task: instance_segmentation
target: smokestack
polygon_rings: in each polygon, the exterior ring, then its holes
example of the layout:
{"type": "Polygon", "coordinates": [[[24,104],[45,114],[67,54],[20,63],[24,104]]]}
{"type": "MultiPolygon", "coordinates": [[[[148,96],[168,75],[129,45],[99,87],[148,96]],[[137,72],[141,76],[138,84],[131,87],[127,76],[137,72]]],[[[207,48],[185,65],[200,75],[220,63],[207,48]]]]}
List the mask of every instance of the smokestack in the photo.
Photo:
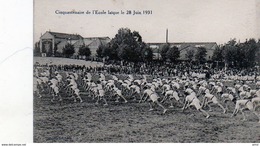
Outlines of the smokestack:
{"type": "Polygon", "coordinates": [[[168,29],[166,29],[166,43],[168,43],[168,29]]]}

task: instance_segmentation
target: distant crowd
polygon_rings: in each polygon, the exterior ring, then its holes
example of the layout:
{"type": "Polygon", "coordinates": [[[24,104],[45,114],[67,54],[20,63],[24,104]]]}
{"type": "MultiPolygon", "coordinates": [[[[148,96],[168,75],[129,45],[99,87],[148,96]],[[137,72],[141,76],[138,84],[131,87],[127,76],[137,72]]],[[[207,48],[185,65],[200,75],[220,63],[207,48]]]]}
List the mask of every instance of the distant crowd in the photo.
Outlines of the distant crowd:
{"type": "Polygon", "coordinates": [[[152,62],[142,63],[138,62],[138,63],[118,61],[110,61],[101,66],[92,67],[90,66],[86,67],[85,65],[74,65],[76,64],[68,65],[53,65],[52,63],[46,64],[39,64],[37,61],[34,65],[34,68],[38,67],[43,68],[49,68],[50,72],[61,71],[74,71],[82,73],[87,72],[95,73],[98,72],[103,72],[117,74],[128,74],[145,75],[149,75],[161,77],[174,76],[189,76],[187,75],[195,76],[195,74],[203,76],[203,78],[220,78],[231,77],[231,79],[236,79],[241,78],[241,80],[248,80],[252,81],[253,79],[255,82],[260,74],[258,67],[245,69],[223,68],[219,69],[210,67],[211,66],[207,64],[201,65],[195,65],[191,63],[185,62],[175,64],[164,62],[152,62]]]}

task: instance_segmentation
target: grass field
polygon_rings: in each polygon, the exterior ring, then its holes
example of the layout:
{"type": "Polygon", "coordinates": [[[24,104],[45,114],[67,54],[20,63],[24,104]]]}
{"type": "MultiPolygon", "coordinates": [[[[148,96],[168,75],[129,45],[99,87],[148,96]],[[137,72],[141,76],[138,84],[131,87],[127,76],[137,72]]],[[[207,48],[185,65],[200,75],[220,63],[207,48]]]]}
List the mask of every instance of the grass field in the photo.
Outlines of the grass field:
{"type": "Polygon", "coordinates": [[[234,142],[260,143],[260,126],[256,117],[248,111],[245,112],[248,120],[246,121],[241,121],[243,115],[239,114],[236,117],[230,118],[233,109],[230,109],[227,114],[223,115],[221,110],[218,106],[213,106],[213,112],[210,112],[211,117],[207,119],[199,112],[194,109],[188,109],[182,113],[181,109],[181,105],[176,104],[175,108],[168,110],[166,114],[162,115],[162,109],[158,108],[153,111],[148,111],[149,107],[148,103],[141,103],[141,104],[133,102],[126,103],[116,103],[113,101],[109,101],[109,106],[105,107],[100,104],[99,105],[95,105],[93,100],[86,95],[82,96],[84,101],[83,103],[73,103],[72,99],[65,99],[63,104],[61,106],[58,102],[54,103],[49,102],[52,97],[34,98],[34,142],[40,143],[43,142],[92,142],[172,142],[176,143],[203,142],[223,142],[227,143],[234,142]]]}
{"type": "MultiPolygon", "coordinates": [[[[260,125],[256,116],[248,111],[246,112],[247,121],[242,121],[242,116],[240,112],[236,117],[230,118],[234,107],[230,102],[230,108],[227,114],[222,115],[222,109],[217,106],[212,106],[213,112],[208,112],[211,116],[208,120],[199,112],[192,108],[182,112],[181,109],[182,105],[176,103],[174,108],[168,110],[166,114],[162,115],[162,109],[157,107],[154,111],[148,111],[149,107],[148,103],[138,103],[131,101],[128,103],[116,103],[113,101],[109,101],[109,106],[105,107],[101,105],[95,105],[93,100],[86,94],[82,95],[84,103],[75,103],[63,93],[64,102],[60,105],[58,102],[52,103],[50,95],[44,95],[41,99],[37,97],[34,98],[34,142],[40,143],[43,142],[57,142],[61,143],[66,142],[137,142],[175,142],[173,143],[208,142],[236,143],[240,142],[255,143],[260,143],[260,125]]],[[[76,64],[81,65],[83,64],[87,66],[92,65],[99,65],[99,63],[68,59],[52,58],[39,58],[35,57],[34,62],[38,61],[41,64],[45,64],[51,61],[55,64],[76,64]]],[[[168,107],[170,104],[163,104],[168,107]]]]}

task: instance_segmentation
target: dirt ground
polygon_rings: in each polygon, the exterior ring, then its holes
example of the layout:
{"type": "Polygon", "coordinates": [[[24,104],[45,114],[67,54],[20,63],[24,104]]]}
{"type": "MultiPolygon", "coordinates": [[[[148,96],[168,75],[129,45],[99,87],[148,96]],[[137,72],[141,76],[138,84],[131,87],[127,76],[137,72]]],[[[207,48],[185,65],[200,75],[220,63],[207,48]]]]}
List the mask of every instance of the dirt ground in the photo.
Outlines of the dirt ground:
{"type": "MultiPolygon", "coordinates": [[[[227,114],[222,115],[222,110],[217,106],[213,106],[213,112],[209,112],[211,116],[208,120],[199,112],[192,108],[182,112],[181,110],[181,106],[176,103],[174,108],[168,110],[163,116],[161,107],[156,107],[154,111],[148,111],[149,107],[148,103],[138,103],[131,101],[128,103],[116,103],[113,101],[109,101],[109,106],[105,107],[101,104],[95,105],[93,99],[83,96],[84,103],[74,103],[72,99],[66,98],[61,105],[57,102],[53,103],[50,102],[51,97],[43,97],[40,99],[35,96],[34,103],[34,142],[39,143],[43,142],[50,143],[57,142],[61,143],[70,142],[75,142],[79,143],[84,142],[91,143],[112,142],[116,143],[121,142],[151,142],[155,143],[159,142],[168,143],[200,143],[204,142],[221,143],[260,143],[260,125],[256,116],[248,111],[245,112],[248,120],[243,122],[241,112],[236,117],[230,118],[233,109],[230,109],[227,114]]],[[[165,105],[168,106],[167,102],[165,105]]]]}

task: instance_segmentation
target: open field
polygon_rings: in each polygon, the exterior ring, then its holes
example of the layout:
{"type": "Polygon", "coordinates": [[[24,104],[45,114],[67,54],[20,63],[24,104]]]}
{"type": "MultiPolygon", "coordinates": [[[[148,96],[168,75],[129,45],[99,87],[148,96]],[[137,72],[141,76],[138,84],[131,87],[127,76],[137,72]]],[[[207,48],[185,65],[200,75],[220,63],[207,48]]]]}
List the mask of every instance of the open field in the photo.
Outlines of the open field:
{"type": "Polygon", "coordinates": [[[59,102],[53,103],[50,102],[51,97],[34,98],[34,142],[181,142],[228,142],[236,142],[260,143],[260,126],[256,117],[248,111],[245,112],[248,120],[246,121],[241,121],[242,115],[239,113],[236,117],[230,118],[233,109],[229,110],[227,114],[223,115],[221,109],[216,106],[212,106],[213,112],[209,112],[211,116],[208,120],[199,112],[194,109],[188,109],[182,113],[181,109],[181,105],[176,104],[175,108],[169,109],[165,115],[162,115],[162,109],[157,107],[155,111],[148,111],[149,107],[148,103],[141,103],[141,104],[131,101],[128,103],[116,103],[113,101],[109,101],[109,106],[105,107],[100,104],[99,105],[95,105],[93,100],[86,95],[82,95],[84,103],[73,103],[72,99],[65,98],[64,102],[60,106],[59,102]]]}

